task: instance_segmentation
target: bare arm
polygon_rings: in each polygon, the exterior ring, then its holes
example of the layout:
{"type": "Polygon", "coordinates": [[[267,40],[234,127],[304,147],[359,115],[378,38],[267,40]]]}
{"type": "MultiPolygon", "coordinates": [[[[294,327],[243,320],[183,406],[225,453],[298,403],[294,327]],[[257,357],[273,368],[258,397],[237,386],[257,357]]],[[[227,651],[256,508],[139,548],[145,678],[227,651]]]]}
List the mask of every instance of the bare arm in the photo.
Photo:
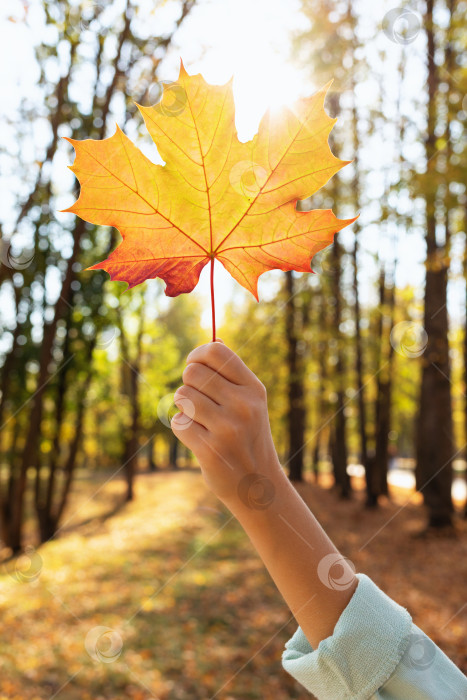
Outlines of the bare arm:
{"type": "Polygon", "coordinates": [[[183,377],[184,385],[177,390],[175,402],[181,411],[172,421],[172,431],[195,455],[199,461],[206,483],[241,523],[311,645],[316,648],[320,641],[331,635],[338,620],[357,586],[353,568],[339,553],[285,475],[278,460],[270,431],[265,388],[234,352],[219,341],[197,348],[189,354],[183,377]]]}

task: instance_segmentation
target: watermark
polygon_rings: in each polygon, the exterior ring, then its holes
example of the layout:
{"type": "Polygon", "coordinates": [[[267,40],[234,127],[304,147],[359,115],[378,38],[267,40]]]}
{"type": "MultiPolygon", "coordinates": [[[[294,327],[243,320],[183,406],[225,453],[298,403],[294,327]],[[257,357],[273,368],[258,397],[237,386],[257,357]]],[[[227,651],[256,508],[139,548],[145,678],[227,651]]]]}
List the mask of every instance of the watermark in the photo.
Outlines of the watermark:
{"type": "Polygon", "coordinates": [[[111,663],[117,660],[121,654],[123,646],[123,641],[121,635],[111,628],[103,626],[96,626],[87,633],[85,641],[85,648],[90,657],[95,661],[103,663],[111,663]]]}
{"type": "Polygon", "coordinates": [[[96,342],[96,348],[103,349],[108,349],[114,342],[118,334],[117,328],[114,326],[108,326],[99,331],[96,342]]]}
{"type": "Polygon", "coordinates": [[[34,250],[32,249],[16,250],[9,239],[2,238],[0,241],[0,261],[5,266],[18,271],[25,270],[32,262],[34,258],[34,250]]]}
{"type": "Polygon", "coordinates": [[[169,117],[176,117],[183,113],[186,107],[188,98],[186,91],[180,83],[174,81],[164,80],[152,82],[147,89],[142,100],[143,104],[147,106],[153,106],[155,110],[164,116],[169,117]]]}
{"type": "Polygon", "coordinates": [[[406,667],[419,671],[423,671],[429,668],[435,661],[437,649],[435,644],[425,635],[421,633],[414,632],[402,639],[399,649],[404,651],[401,661],[406,667]]]}
{"type": "Polygon", "coordinates": [[[354,583],[355,577],[355,567],[352,561],[338,553],[330,553],[322,558],[318,565],[317,571],[320,581],[328,588],[334,590],[346,590],[354,583]]]}
{"type": "Polygon", "coordinates": [[[195,414],[194,404],[188,399],[182,396],[178,396],[175,392],[166,395],[159,400],[157,407],[157,414],[162,423],[170,429],[173,417],[181,412],[181,414],[176,420],[175,426],[179,431],[188,428],[193,421],[195,414]]]}
{"type": "Polygon", "coordinates": [[[383,19],[382,26],[385,35],[393,42],[398,44],[405,45],[412,43],[417,37],[420,32],[422,25],[422,21],[419,14],[408,8],[397,7],[392,9],[386,13],[383,19]]]}
{"type": "Polygon", "coordinates": [[[311,270],[318,275],[329,276],[334,276],[336,273],[336,263],[332,259],[332,245],[330,245],[317,252],[313,257],[311,263],[311,270]]]}
{"type": "Polygon", "coordinates": [[[276,490],[272,481],[265,476],[257,473],[251,473],[244,476],[240,481],[237,488],[238,497],[244,505],[253,510],[265,510],[270,506],[274,499],[276,490]]]}
{"type": "Polygon", "coordinates": [[[232,168],[230,172],[230,183],[235,191],[248,199],[252,199],[258,195],[267,178],[267,171],[261,166],[249,160],[244,160],[236,163],[232,168]]]}
{"type": "Polygon", "coordinates": [[[416,358],[422,355],[426,348],[428,341],[428,336],[425,329],[420,322],[403,321],[395,325],[392,329],[390,335],[390,341],[392,346],[397,353],[404,357],[411,358],[416,358]]]}
{"type": "Polygon", "coordinates": [[[43,566],[43,562],[42,558],[33,546],[28,545],[23,552],[16,558],[12,567],[5,565],[6,572],[15,580],[21,583],[30,583],[38,579],[41,573],[43,566]]]}

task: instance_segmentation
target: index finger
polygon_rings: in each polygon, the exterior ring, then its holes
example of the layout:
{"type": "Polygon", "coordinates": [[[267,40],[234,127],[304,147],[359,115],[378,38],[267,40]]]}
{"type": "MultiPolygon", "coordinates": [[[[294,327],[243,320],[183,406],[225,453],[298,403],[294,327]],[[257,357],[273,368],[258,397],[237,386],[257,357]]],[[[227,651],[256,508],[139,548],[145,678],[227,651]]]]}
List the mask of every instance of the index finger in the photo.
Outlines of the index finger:
{"type": "Polygon", "coordinates": [[[211,342],[198,347],[189,353],[186,360],[187,364],[194,362],[204,364],[220,374],[229,381],[235,384],[242,385],[249,384],[255,376],[239,357],[239,356],[224,344],[220,342],[211,342]]]}

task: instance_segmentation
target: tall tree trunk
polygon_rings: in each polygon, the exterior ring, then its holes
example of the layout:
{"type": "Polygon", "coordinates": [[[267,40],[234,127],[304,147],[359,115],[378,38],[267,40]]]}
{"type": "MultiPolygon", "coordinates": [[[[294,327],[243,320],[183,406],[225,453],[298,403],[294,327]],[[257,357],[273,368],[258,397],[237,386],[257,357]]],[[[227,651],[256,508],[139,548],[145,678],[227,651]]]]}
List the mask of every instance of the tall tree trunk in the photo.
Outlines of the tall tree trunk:
{"type": "Polygon", "coordinates": [[[313,458],[313,470],[316,483],[319,481],[319,461],[324,443],[327,449],[329,440],[325,441],[330,432],[328,427],[330,410],[326,395],[328,372],[326,355],[327,351],[326,342],[323,334],[327,332],[326,321],[325,299],[322,288],[314,297],[314,305],[317,309],[317,313],[315,323],[317,329],[318,339],[315,347],[316,355],[318,360],[319,384],[317,404],[320,425],[315,430],[315,442],[313,458]]]}
{"type": "Polygon", "coordinates": [[[142,341],[144,326],[144,299],[137,310],[139,320],[136,338],[134,358],[131,357],[130,346],[126,333],[120,307],[117,308],[117,316],[120,333],[122,356],[125,364],[122,375],[124,379],[122,390],[128,396],[130,403],[131,422],[125,437],[123,460],[127,483],[126,501],[131,501],[134,496],[134,477],[136,473],[138,463],[140,420],[139,393],[139,380],[141,367],[142,341]]]}
{"type": "MultiPolygon", "coordinates": [[[[342,319],[341,261],[342,249],[339,240],[335,236],[332,248],[333,261],[332,294],[334,302],[332,324],[332,337],[335,342],[335,348],[336,362],[333,369],[333,376],[335,391],[337,399],[334,405],[334,416],[332,420],[330,445],[335,485],[342,498],[349,498],[351,491],[350,477],[347,472],[348,451],[347,444],[345,406],[344,365],[342,341],[340,326],[342,319]]],[[[329,98],[331,115],[338,114],[339,110],[340,97],[338,93],[334,91],[329,98]]],[[[339,185],[338,180],[333,182],[332,189],[332,195],[336,203],[339,197],[339,185]]],[[[333,146],[333,135],[331,134],[329,140],[331,147],[333,146]]]]}
{"type": "MultiPolygon", "coordinates": [[[[360,297],[358,279],[358,262],[360,226],[358,220],[353,224],[354,244],[352,252],[353,274],[354,311],[355,327],[355,366],[357,385],[358,424],[360,443],[360,460],[367,474],[368,446],[364,374],[363,344],[362,340],[361,325],[360,297]]],[[[356,212],[360,210],[361,206],[360,165],[359,154],[360,150],[359,123],[354,75],[352,70],[351,85],[351,90],[354,97],[352,107],[352,130],[354,158],[353,162],[354,172],[351,189],[356,212]]],[[[358,47],[355,31],[355,20],[352,14],[352,3],[348,1],[347,18],[353,34],[352,47],[352,62],[354,66],[357,60],[355,55],[358,47]]]]}
{"type": "Polygon", "coordinates": [[[335,381],[337,400],[332,429],[332,458],[336,485],[342,498],[349,498],[351,490],[350,478],[347,472],[348,453],[347,446],[344,383],[344,368],[342,339],[339,328],[342,320],[341,309],[342,305],[341,292],[341,245],[336,239],[333,246],[334,268],[334,314],[333,323],[337,343],[336,348],[335,381]]]}
{"type": "Polygon", "coordinates": [[[427,0],[426,5],[425,25],[427,37],[428,95],[428,122],[426,144],[426,156],[429,184],[426,189],[426,241],[427,249],[424,324],[429,341],[422,359],[422,377],[417,432],[417,462],[416,469],[417,487],[423,494],[428,513],[430,527],[452,527],[453,506],[451,493],[452,475],[453,441],[447,302],[447,286],[448,264],[445,245],[439,245],[436,238],[436,189],[433,181],[436,177],[436,95],[438,83],[437,70],[434,58],[436,51],[433,24],[433,0],[427,0]]]}
{"type": "MultiPolygon", "coordinates": [[[[390,341],[389,334],[385,332],[383,320],[381,343],[381,348],[387,348],[387,358],[381,353],[377,383],[376,416],[375,449],[373,483],[373,494],[380,495],[388,495],[388,486],[387,482],[388,464],[389,433],[391,428],[391,406],[394,348],[390,341]]],[[[394,324],[395,296],[395,283],[394,279],[389,292],[389,299],[386,300],[387,291],[385,281],[386,277],[382,273],[380,292],[380,309],[388,308],[389,315],[387,325],[389,333],[394,324]]]]}
{"type": "Polygon", "coordinates": [[[287,460],[289,477],[292,481],[303,481],[303,460],[305,424],[306,416],[304,398],[304,377],[302,356],[298,353],[298,312],[296,306],[296,293],[295,280],[291,271],[285,272],[287,300],[286,305],[286,331],[288,378],[288,425],[289,447],[287,460]]]}
{"type": "Polygon", "coordinates": [[[357,227],[354,232],[354,246],[352,254],[353,260],[354,277],[353,281],[354,293],[355,341],[355,366],[357,382],[358,428],[359,426],[360,448],[360,457],[361,463],[366,470],[368,454],[365,393],[363,365],[363,350],[361,332],[361,319],[359,295],[357,267],[358,261],[358,234],[359,228],[357,227]]]}
{"type": "Polygon", "coordinates": [[[63,350],[63,363],[59,372],[57,390],[55,400],[55,433],[49,462],[47,476],[43,477],[40,463],[36,465],[35,486],[35,507],[38,520],[40,537],[41,542],[45,542],[50,537],[55,527],[54,519],[52,514],[57,472],[61,449],[61,431],[64,415],[64,403],[67,384],[67,369],[71,355],[69,347],[69,332],[70,314],[68,314],[66,332],[63,350]]]}

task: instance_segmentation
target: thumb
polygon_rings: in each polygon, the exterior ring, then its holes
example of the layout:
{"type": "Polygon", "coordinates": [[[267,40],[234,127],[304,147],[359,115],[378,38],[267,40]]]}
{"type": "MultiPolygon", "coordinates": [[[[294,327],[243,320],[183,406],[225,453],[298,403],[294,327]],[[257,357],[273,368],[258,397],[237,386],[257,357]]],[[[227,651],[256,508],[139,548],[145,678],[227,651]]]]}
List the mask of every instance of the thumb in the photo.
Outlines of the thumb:
{"type": "Polygon", "coordinates": [[[210,341],[213,342],[217,342],[221,343],[225,345],[224,341],[221,339],[217,337],[216,338],[214,341],[210,341]]]}

